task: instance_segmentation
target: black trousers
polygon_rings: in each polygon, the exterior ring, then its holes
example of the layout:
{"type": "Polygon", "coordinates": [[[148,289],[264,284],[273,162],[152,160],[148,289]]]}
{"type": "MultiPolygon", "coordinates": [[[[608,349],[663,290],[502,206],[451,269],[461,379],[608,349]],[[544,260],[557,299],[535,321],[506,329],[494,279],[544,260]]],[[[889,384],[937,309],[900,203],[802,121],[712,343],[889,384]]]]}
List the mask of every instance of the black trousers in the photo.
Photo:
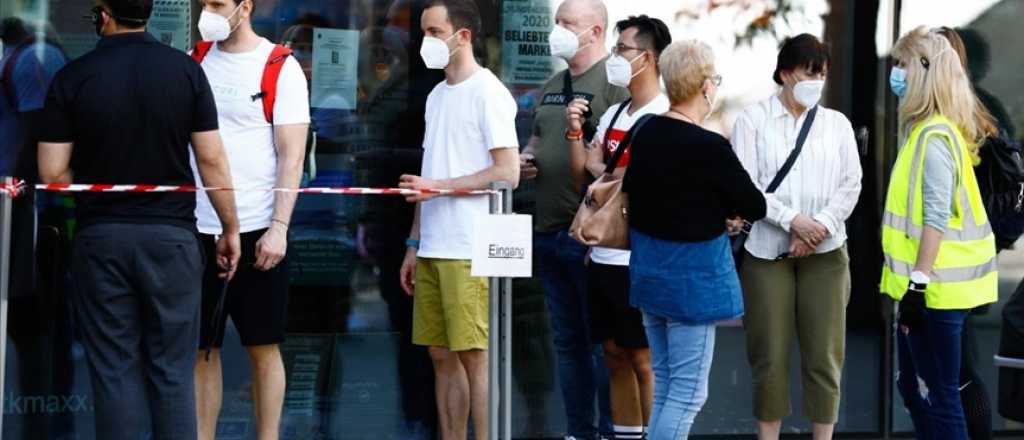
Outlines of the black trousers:
{"type": "Polygon", "coordinates": [[[197,355],[201,283],[203,261],[196,235],[188,230],[170,225],[95,224],[80,231],[75,240],[72,257],[73,292],[72,303],[90,368],[95,413],[96,439],[144,439],[150,431],[153,439],[196,439],[197,433],[193,370],[197,355]]]}

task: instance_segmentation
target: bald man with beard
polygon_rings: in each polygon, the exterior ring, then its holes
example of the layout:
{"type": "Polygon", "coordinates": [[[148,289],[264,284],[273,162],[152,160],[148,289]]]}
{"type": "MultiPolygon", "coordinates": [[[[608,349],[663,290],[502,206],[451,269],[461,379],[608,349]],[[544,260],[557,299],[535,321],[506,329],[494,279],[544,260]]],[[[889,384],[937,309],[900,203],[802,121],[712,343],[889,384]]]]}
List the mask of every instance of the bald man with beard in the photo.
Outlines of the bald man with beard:
{"type": "Polygon", "coordinates": [[[604,45],[608,23],[607,8],[600,0],[567,0],[560,5],[555,15],[556,31],[564,37],[570,33],[576,38],[575,48],[562,45],[553,46],[553,55],[563,57],[568,63],[568,69],[556,73],[542,88],[541,96],[534,109],[534,123],[532,135],[521,156],[522,179],[536,179],[535,254],[539,263],[539,273],[550,316],[558,362],[558,372],[567,418],[567,439],[594,439],[612,430],[608,398],[608,375],[599,345],[594,344],[590,335],[584,264],[587,249],[569,237],[568,229],[575,215],[585,182],[573,177],[572,169],[584,167],[573,158],[585,157],[580,143],[571,143],[566,137],[574,137],[576,133],[567,133],[566,105],[575,98],[585,99],[590,105],[589,123],[596,127],[601,116],[609,107],[628,98],[628,90],[608,84],[605,63],[608,53],[604,45]],[[568,73],[571,79],[573,97],[566,94],[565,77],[568,73]],[[600,426],[595,426],[595,406],[600,407],[600,426]],[[579,154],[573,154],[572,148],[580,148],[579,154]]]}

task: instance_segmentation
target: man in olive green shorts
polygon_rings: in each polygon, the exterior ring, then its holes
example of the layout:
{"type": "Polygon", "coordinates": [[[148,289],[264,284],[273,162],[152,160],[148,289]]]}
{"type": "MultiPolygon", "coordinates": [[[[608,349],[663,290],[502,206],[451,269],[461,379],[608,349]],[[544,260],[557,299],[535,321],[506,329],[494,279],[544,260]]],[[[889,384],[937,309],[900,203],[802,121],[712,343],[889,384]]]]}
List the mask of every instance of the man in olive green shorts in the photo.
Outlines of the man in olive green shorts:
{"type": "MultiPolygon", "coordinates": [[[[473,219],[488,214],[489,206],[487,196],[443,197],[424,194],[406,197],[409,201],[418,203],[405,259],[401,269],[401,283],[406,292],[414,296],[413,325],[413,344],[428,346],[435,370],[440,429],[444,440],[466,440],[468,417],[472,414],[476,439],[482,440],[488,437],[488,289],[486,278],[470,277],[470,266],[473,219]]],[[[427,68],[444,69],[446,80],[435,87],[427,98],[422,176],[403,175],[399,186],[410,189],[486,189],[492,182],[507,181],[516,186],[519,174],[518,139],[515,129],[516,104],[511,94],[494,74],[478,65],[473,56],[473,42],[481,28],[479,11],[474,0],[426,0],[421,20],[424,39],[421,55],[427,68]]]]}

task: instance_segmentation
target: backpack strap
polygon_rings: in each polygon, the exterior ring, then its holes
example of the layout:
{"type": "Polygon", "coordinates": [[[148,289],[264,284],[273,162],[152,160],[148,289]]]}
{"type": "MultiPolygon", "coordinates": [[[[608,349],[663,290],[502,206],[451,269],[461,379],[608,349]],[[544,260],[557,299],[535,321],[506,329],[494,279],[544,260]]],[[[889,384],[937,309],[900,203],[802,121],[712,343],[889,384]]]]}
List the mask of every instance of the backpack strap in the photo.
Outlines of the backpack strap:
{"type": "Polygon", "coordinates": [[[262,99],[265,117],[268,123],[273,124],[273,112],[275,104],[279,77],[287,59],[292,54],[292,50],[281,45],[276,45],[269,56],[263,72],[260,91],[259,95],[262,99]]]}
{"type": "Polygon", "coordinates": [[[213,46],[214,42],[210,41],[199,41],[196,45],[192,52],[191,56],[196,62],[201,64],[203,60],[209,52],[213,46]]]}

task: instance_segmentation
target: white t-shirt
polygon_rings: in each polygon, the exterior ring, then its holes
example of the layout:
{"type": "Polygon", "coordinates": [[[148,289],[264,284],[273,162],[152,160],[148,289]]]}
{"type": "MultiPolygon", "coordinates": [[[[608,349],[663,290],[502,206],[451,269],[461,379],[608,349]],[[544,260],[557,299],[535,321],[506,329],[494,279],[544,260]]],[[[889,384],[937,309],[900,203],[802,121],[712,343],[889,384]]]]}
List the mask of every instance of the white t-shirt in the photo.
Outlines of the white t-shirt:
{"type": "MultiPolygon", "coordinates": [[[[608,135],[608,143],[605,153],[609,159],[615,152],[625,135],[638,119],[647,114],[661,114],[667,112],[670,106],[670,102],[665,94],[660,94],[643,107],[636,110],[633,114],[629,114],[629,108],[622,111],[608,135]]],[[[629,266],[630,251],[617,249],[598,247],[594,246],[591,251],[590,257],[592,261],[600,264],[622,266],[629,266]]],[[[622,104],[617,104],[608,108],[601,118],[594,137],[595,141],[604,147],[604,137],[613,117],[622,104]]],[[[627,149],[617,166],[623,167],[628,165],[630,153],[627,149]]]]}
{"type": "MultiPolygon", "coordinates": [[[[264,38],[256,49],[243,53],[228,53],[220,51],[218,43],[213,45],[201,64],[207,77],[216,101],[220,134],[226,151],[234,188],[270,188],[276,185],[277,157],[272,126],[265,120],[262,99],[253,96],[260,92],[263,71],[274,45],[264,38]]],[[[280,73],[273,115],[275,125],[308,124],[310,120],[307,82],[301,67],[293,57],[288,57],[280,73]]],[[[274,204],[274,193],[269,191],[241,191],[234,193],[242,233],[269,227],[274,204]]],[[[205,234],[220,234],[223,229],[205,191],[197,194],[196,218],[199,231],[205,234]]],[[[192,166],[198,185],[202,184],[193,155],[192,166]]]]}
{"type": "MultiPolygon", "coordinates": [[[[437,85],[428,96],[426,104],[422,176],[429,179],[447,179],[475,174],[494,165],[490,150],[507,147],[518,148],[518,139],[515,124],[517,106],[510,92],[493,73],[486,69],[481,69],[470,77],[456,85],[449,85],[446,80],[437,85]]],[[[471,258],[471,237],[474,218],[490,213],[488,196],[440,197],[420,203],[420,243],[418,257],[467,260],[471,258]]]]}

